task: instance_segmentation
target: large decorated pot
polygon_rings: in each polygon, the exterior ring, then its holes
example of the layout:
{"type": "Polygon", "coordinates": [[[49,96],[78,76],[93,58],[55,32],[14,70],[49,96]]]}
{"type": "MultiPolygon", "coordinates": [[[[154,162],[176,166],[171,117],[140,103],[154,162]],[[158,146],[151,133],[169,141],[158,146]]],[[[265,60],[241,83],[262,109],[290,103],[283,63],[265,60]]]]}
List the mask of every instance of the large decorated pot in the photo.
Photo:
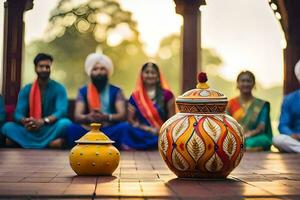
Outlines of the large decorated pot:
{"type": "Polygon", "coordinates": [[[205,73],[199,73],[198,78],[199,82],[197,88],[186,92],[177,98],[176,102],[179,112],[164,123],[160,130],[158,146],[161,156],[168,166],[178,177],[185,178],[226,178],[232,170],[239,164],[243,155],[244,147],[244,139],[243,130],[236,120],[225,113],[226,106],[228,101],[226,96],[220,92],[211,88],[206,84],[207,78],[205,73]]]}
{"type": "Polygon", "coordinates": [[[71,149],[69,156],[70,163],[71,167],[77,175],[112,175],[112,174],[118,166],[120,158],[120,154],[118,150],[112,145],[115,142],[111,140],[105,134],[99,131],[101,124],[93,123],[91,125],[91,131],[87,133],[82,137],[76,141],[77,145],[71,149]]]}

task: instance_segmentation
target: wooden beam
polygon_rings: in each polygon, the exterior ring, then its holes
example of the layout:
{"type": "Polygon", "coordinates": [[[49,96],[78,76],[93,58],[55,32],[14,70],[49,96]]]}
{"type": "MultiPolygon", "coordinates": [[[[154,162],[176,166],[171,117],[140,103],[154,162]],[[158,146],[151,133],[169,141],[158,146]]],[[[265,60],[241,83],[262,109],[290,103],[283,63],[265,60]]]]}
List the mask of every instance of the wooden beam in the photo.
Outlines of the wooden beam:
{"type": "MultiPolygon", "coordinates": [[[[281,19],[279,21],[281,25],[284,32],[287,33],[288,31],[288,19],[289,21],[287,10],[285,5],[285,1],[283,0],[276,0],[274,3],[277,5],[279,13],[280,13],[281,17],[281,19]]],[[[288,39],[288,34],[285,34],[286,39],[288,39]]]]}
{"type": "Polygon", "coordinates": [[[16,105],[18,93],[21,85],[21,70],[22,60],[23,42],[24,26],[23,17],[23,13],[33,7],[33,0],[7,0],[4,4],[4,35],[3,58],[3,83],[2,88],[4,98],[7,105],[16,105]]]}
{"type": "Polygon", "coordinates": [[[196,80],[198,68],[201,69],[200,63],[201,63],[200,57],[201,53],[201,37],[200,38],[201,28],[200,24],[201,20],[201,14],[199,10],[200,6],[205,4],[205,0],[174,0],[176,5],[176,13],[177,13],[183,16],[184,21],[182,33],[182,88],[182,92],[189,90],[196,87],[197,79],[196,80]]]}
{"type": "Polygon", "coordinates": [[[300,0],[277,0],[273,2],[275,2],[278,7],[280,13],[282,18],[280,20],[285,36],[287,44],[286,48],[284,50],[284,95],[299,89],[299,83],[294,73],[294,69],[295,65],[300,59],[300,14],[298,10],[300,6],[300,0]]]}

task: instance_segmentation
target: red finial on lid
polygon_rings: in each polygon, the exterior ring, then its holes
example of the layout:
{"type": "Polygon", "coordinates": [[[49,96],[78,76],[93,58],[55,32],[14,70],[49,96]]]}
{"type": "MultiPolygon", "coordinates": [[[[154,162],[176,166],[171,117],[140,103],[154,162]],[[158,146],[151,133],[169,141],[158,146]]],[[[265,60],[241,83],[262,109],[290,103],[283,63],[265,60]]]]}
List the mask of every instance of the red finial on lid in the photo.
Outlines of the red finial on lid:
{"type": "Polygon", "coordinates": [[[206,73],[202,72],[201,71],[198,75],[198,79],[199,83],[203,83],[207,82],[208,78],[207,80],[207,76],[206,73]]]}

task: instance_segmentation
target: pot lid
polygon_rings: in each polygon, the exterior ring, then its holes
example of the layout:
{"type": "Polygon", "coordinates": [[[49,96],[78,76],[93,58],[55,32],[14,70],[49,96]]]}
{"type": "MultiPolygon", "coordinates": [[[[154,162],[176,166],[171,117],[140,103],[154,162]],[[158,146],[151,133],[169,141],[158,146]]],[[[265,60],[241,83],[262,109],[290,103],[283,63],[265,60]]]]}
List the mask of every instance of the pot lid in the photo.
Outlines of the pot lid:
{"type": "Polygon", "coordinates": [[[202,72],[200,74],[199,72],[198,79],[199,83],[197,85],[195,89],[190,90],[179,96],[176,100],[176,102],[198,103],[203,103],[222,102],[227,102],[228,101],[226,96],[222,93],[217,90],[213,89],[212,90],[206,82],[208,81],[206,73],[202,72]]]}
{"type": "Polygon", "coordinates": [[[99,123],[93,123],[89,126],[91,126],[91,131],[90,131],[83,136],[78,140],[74,141],[79,144],[110,144],[115,142],[111,140],[110,139],[110,138],[104,134],[104,133],[99,130],[101,126],[101,124],[99,123]]]}
{"type": "Polygon", "coordinates": [[[226,96],[222,93],[217,90],[213,89],[212,90],[206,82],[208,81],[206,73],[202,72],[198,74],[198,83],[195,89],[190,90],[181,95],[176,99],[176,103],[180,112],[189,113],[212,113],[212,114],[225,112],[226,107],[228,100],[226,96]]]}

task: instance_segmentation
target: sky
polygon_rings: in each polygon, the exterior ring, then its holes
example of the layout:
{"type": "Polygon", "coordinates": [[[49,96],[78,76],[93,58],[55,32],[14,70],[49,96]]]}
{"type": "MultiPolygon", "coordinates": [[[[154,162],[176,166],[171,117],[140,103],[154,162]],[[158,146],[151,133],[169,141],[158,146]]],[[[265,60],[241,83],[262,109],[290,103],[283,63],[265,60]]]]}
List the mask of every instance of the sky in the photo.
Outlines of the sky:
{"type": "MultiPolygon", "coordinates": [[[[207,48],[213,48],[219,54],[223,61],[222,65],[217,72],[221,76],[228,80],[234,80],[239,72],[246,69],[253,71],[257,79],[264,87],[268,88],[273,86],[282,85],[283,75],[283,56],[284,38],[281,27],[269,5],[267,0],[206,0],[207,5],[201,8],[202,12],[201,28],[202,40],[202,47],[207,48]]],[[[137,22],[142,41],[145,45],[145,49],[149,56],[154,55],[158,49],[160,40],[169,35],[175,33],[179,33],[183,22],[182,17],[175,13],[175,5],[173,0],[118,0],[122,8],[133,13],[133,17],[137,22]]],[[[34,8],[24,14],[24,20],[26,25],[25,30],[25,43],[29,43],[35,39],[41,38],[47,26],[50,11],[55,8],[58,0],[34,0],[34,8]]],[[[4,0],[0,0],[0,20],[1,24],[0,29],[0,61],[2,64],[3,38],[3,4],[4,0]]],[[[75,2],[79,3],[85,0],[74,0],[75,2]]]]}

